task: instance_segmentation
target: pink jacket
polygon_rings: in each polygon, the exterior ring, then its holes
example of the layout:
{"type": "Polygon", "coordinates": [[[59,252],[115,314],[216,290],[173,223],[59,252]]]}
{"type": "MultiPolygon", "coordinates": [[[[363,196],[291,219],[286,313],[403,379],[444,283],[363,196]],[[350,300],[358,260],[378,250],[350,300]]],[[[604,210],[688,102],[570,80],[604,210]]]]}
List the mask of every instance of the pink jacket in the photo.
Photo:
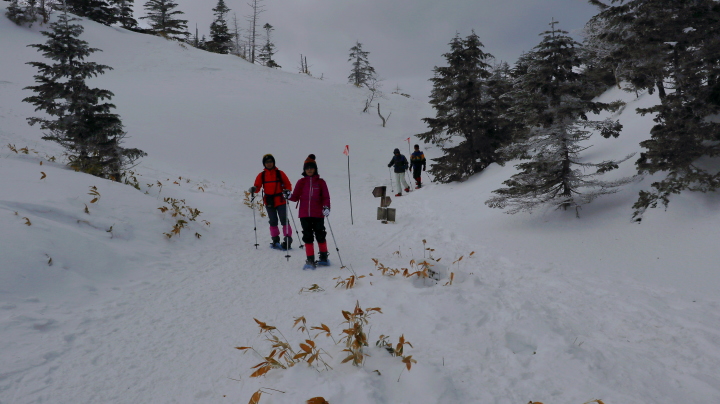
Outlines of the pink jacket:
{"type": "Polygon", "coordinates": [[[306,176],[297,181],[293,192],[289,199],[291,201],[299,201],[299,206],[298,210],[300,218],[307,217],[323,218],[322,207],[330,207],[330,195],[325,181],[316,174],[310,177],[306,176]]]}

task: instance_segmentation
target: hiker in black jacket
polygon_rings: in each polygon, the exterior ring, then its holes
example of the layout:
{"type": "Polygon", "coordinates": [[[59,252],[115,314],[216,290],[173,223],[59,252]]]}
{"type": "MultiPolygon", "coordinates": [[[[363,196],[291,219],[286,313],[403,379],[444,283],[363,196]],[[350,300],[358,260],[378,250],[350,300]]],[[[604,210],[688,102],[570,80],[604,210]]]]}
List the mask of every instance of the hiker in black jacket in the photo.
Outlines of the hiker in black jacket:
{"type": "Polygon", "coordinates": [[[396,181],[398,185],[398,193],[394,196],[402,196],[402,190],[405,189],[405,192],[410,192],[409,185],[405,178],[405,171],[409,169],[409,164],[407,158],[401,154],[398,148],[394,148],[394,155],[392,159],[388,165],[388,167],[394,166],[394,170],[396,181]]]}

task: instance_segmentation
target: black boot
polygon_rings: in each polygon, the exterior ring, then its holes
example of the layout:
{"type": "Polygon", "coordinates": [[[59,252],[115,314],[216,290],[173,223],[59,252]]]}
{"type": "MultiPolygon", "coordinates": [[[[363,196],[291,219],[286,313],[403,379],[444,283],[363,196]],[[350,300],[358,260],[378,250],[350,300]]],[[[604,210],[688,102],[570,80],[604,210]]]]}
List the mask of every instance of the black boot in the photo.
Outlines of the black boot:
{"type": "Polygon", "coordinates": [[[272,239],[271,247],[274,248],[279,249],[281,248],[280,241],[280,237],[278,236],[273,236],[272,239]]]}
{"type": "Polygon", "coordinates": [[[291,236],[290,238],[289,236],[285,238],[285,239],[281,244],[282,249],[287,250],[291,249],[292,241],[293,241],[291,236]]]}
{"type": "Polygon", "coordinates": [[[313,255],[309,256],[307,256],[307,259],[303,269],[312,269],[312,270],[316,269],[315,256],[313,255]]]}
{"type": "Polygon", "coordinates": [[[328,256],[328,252],[320,252],[319,254],[319,258],[317,262],[317,265],[321,265],[325,266],[329,265],[328,256]]]}

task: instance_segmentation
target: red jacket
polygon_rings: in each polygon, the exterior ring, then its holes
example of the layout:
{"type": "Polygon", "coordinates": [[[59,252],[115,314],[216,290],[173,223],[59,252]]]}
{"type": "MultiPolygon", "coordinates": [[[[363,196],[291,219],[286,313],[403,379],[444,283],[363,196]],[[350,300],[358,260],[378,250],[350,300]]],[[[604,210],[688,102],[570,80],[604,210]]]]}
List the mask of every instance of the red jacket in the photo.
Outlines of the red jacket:
{"type": "Polygon", "coordinates": [[[330,195],[325,181],[316,174],[312,176],[306,176],[302,178],[297,182],[294,190],[289,200],[294,201],[299,201],[298,213],[300,218],[307,217],[313,217],[320,218],[324,217],[322,211],[323,207],[330,207],[330,195]]]}
{"type": "Polygon", "coordinates": [[[274,198],[274,206],[280,206],[286,203],[284,198],[282,196],[283,189],[292,190],[292,185],[285,173],[275,167],[269,170],[266,167],[256,178],[254,185],[258,193],[262,189],[265,194],[264,201],[267,205],[267,201],[270,197],[274,198]]]}

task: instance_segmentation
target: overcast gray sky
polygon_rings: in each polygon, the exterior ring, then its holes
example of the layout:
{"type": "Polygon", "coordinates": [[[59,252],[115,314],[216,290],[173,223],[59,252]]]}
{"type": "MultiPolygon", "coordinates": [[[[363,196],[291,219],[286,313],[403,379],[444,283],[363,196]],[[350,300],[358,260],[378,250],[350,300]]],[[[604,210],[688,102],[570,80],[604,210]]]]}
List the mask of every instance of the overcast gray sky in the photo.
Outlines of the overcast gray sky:
{"type": "MultiPolygon", "coordinates": [[[[598,11],[585,0],[263,0],[265,12],[260,15],[260,26],[267,22],[274,26],[273,41],[279,49],[275,59],[285,71],[298,72],[300,53],[306,55],[312,74],[334,82],[345,83],[350,72],[349,50],[357,40],[363,44],[363,49],[370,52],[369,61],[384,80],[384,91],[389,92],[397,85],[415,98],[426,99],[431,90],[432,67],[446,65],[442,54],[449,50],[448,44],[457,31],[464,38],[474,29],[485,46],[485,51],[512,64],[522,52],[532,49],[540,40],[539,33],[547,29],[552,17],[560,21],[560,27],[579,39],[579,32],[585,22],[598,11]]],[[[196,22],[201,35],[209,35],[209,26],[213,19],[212,10],[218,0],[176,0],[193,30],[196,22]]],[[[231,11],[229,20],[235,12],[245,29],[247,25],[244,17],[250,14],[249,0],[225,0],[231,11]]],[[[137,0],[138,15],[143,14],[144,0],[137,0]]]]}

